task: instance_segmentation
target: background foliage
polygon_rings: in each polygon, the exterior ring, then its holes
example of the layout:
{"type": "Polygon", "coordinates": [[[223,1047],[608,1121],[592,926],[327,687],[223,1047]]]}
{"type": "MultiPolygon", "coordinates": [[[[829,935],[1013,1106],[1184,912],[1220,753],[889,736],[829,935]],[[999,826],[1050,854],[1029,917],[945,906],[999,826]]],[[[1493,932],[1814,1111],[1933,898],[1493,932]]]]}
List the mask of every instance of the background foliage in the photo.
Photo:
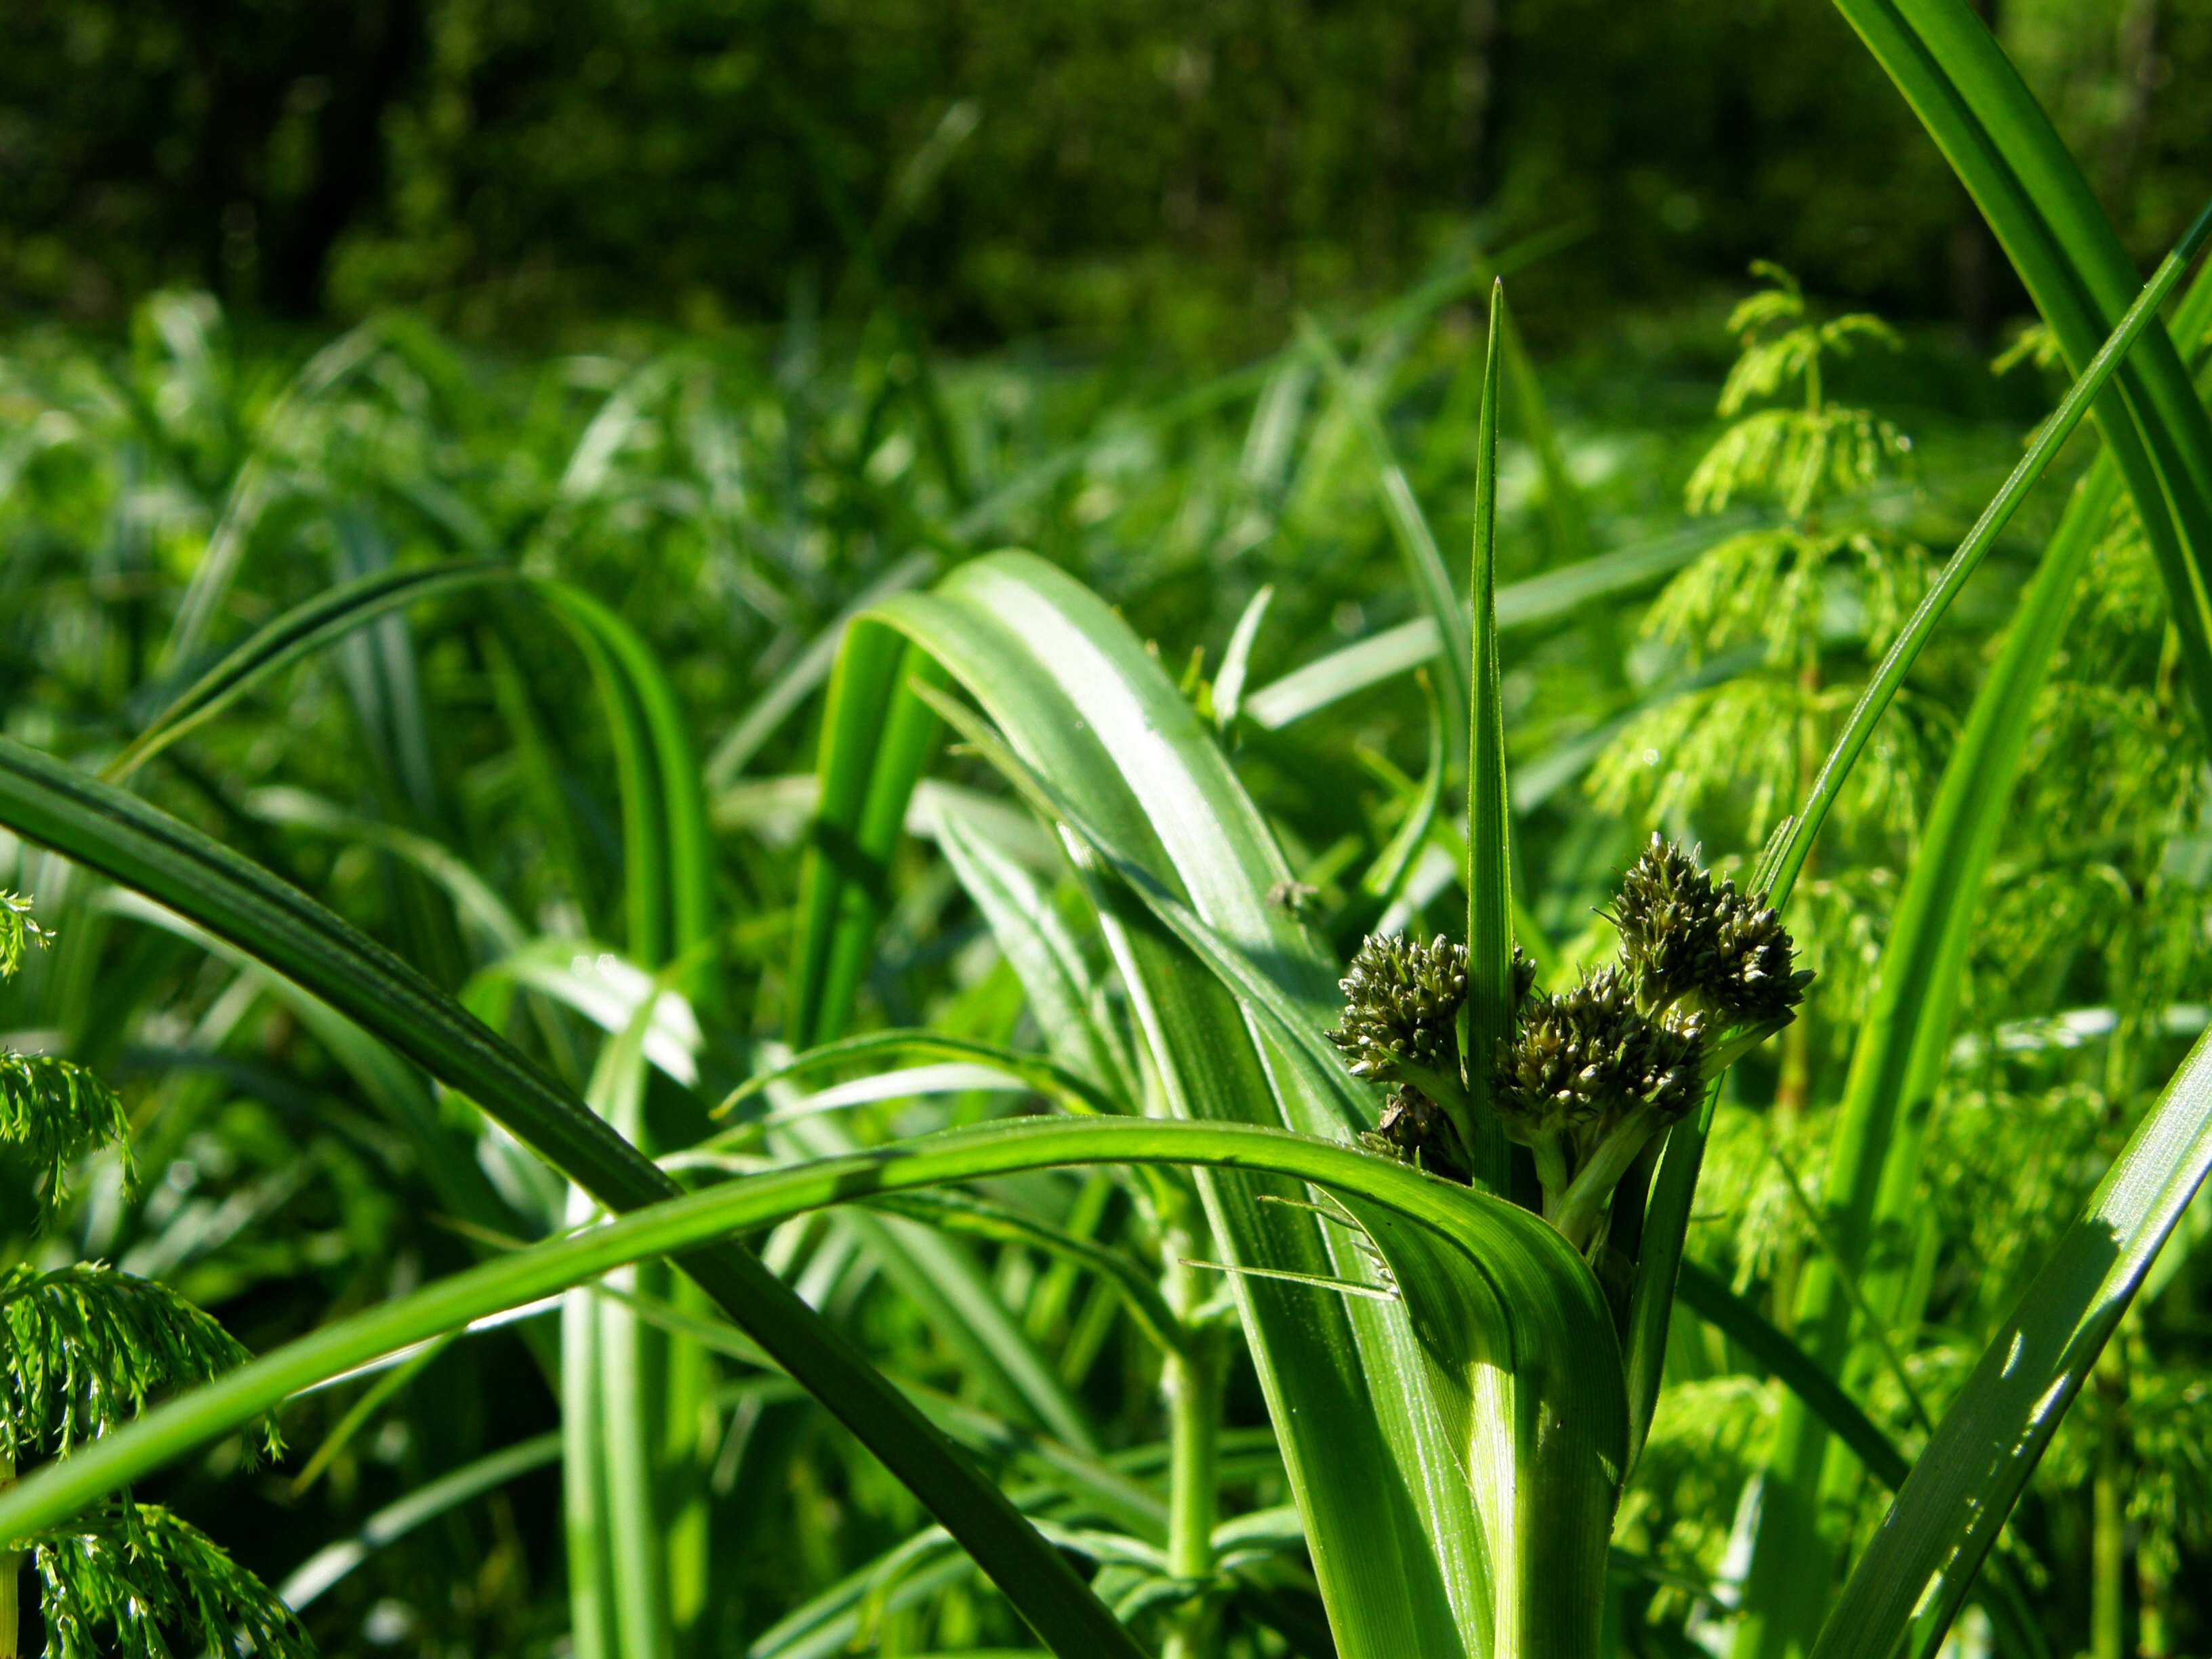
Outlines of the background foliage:
{"type": "MultiPolygon", "coordinates": [[[[1495,263],[1541,349],[1509,398],[1500,465],[1501,643],[1521,929],[1549,985],[1613,949],[1594,913],[1655,823],[1740,876],[1819,761],[1859,684],[2062,385],[2033,335],[2001,374],[1988,361],[2027,306],[1949,173],[1837,15],[1785,6],[1591,8],[1577,0],[1389,7],[499,4],[481,0],[201,8],[42,2],[0,15],[0,722],[9,736],[96,770],[213,661],[336,582],[458,557],[574,586],[617,631],[518,582],[447,589],[307,656],[146,763],[132,787],[314,895],[453,990],[689,1180],[714,1179],[708,1109],[773,1069],[799,1035],[805,830],[840,618],[1008,544],[1030,548],[1112,604],[1212,721],[1340,957],[1371,927],[1456,931],[1463,821],[1421,787],[1432,765],[1431,697],[1389,647],[1427,615],[1404,574],[1409,538],[1457,546],[1473,513],[1483,327],[1468,299],[1495,263]],[[706,880],[688,899],[640,873],[676,843],[610,640],[641,641],[706,799],[706,880]],[[1791,469],[1809,434],[1843,434],[1836,465],[1791,469]]],[[[1887,1346],[1862,1340],[1844,1384],[1908,1454],[2205,1024],[2212,878],[2204,735],[2182,679],[2164,588],[2125,501],[2096,523],[1974,921],[1951,1049],[1925,1128],[1923,1200],[1873,1245],[1887,1346]]],[[[10,1049],[67,1056],[114,1084],[142,1178],[80,1159],[64,1195],[30,1159],[0,1165],[0,1260],[22,1278],[104,1259],[207,1309],[257,1353],[552,1229],[569,1195],[450,1095],[342,1016],[66,860],[0,838],[0,884],[32,896],[54,939],[0,994],[10,1049]]],[[[1156,1559],[1177,1383],[1158,1332],[1186,1317],[1221,1345],[1218,1501],[1225,1534],[1201,1634],[1237,1656],[1328,1651],[1257,1383],[1180,1189],[1106,1177],[1036,1176],[987,1186],[971,1212],[855,1211],[791,1222],[757,1242],[779,1272],[873,1358],[942,1403],[1150,1638],[1176,1631],[1176,1574],[1156,1559]]],[[[274,1584],[327,1652],[553,1653],[570,1640],[575,1570],[561,1525],[559,1317],[543,1315],[288,1404],[268,1468],[234,1438],[143,1484],[274,1584]]],[[[1030,1638],[908,1493],[681,1284],[642,1271],[569,1305],[645,1355],[667,1615],[678,1652],[1019,1649],[1030,1638]]],[[[2083,437],[2007,532],[1917,667],[1800,884],[1789,921],[1820,974],[1804,1018],[1733,1073],[1717,1112],[1688,1258],[1788,1333],[1808,1266],[1834,1248],[1814,1220],[1868,991],[1926,815],[2093,441],[2083,437]]],[[[2201,1203],[2039,1474],[2005,1548],[2031,1599],[2026,1652],[2201,1652],[2212,1638],[2203,1370],[2212,1305],[2201,1203]]],[[[849,1024],[1048,1053],[1090,1088],[1127,1094],[1131,1016],[1094,917],[1000,780],[972,754],[940,757],[878,896],[883,927],[849,1024]],[[1041,1005],[1010,920],[1024,911],[1096,1016],[1090,1042],[1041,1005]]],[[[1631,1654],[1724,1650],[1784,1391],[1765,1363],[1679,1307],[1666,1387],[1621,1516],[1607,1640],[1631,1654]]],[[[2012,0],[1996,22],[2133,248],[2156,252],[2203,193],[2212,14],[2195,0],[2012,0]]],[[[734,1154],[783,1160],[1066,1099],[969,1068],[846,1098],[734,1154]]],[[[1839,1564],[1873,1529],[1887,1495],[1840,1451],[1822,1483],[1824,1534],[1839,1564]]],[[[781,1080],[748,1097],[741,1121],[804,1097],[781,1080]]]]}

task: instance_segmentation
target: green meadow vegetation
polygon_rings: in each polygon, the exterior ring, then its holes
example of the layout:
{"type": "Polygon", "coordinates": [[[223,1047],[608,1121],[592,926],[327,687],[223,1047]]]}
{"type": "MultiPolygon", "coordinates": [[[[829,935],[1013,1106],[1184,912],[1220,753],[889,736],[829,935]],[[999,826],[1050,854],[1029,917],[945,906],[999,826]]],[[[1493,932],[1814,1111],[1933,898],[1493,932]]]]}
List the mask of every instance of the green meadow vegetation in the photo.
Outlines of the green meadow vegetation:
{"type": "Polygon", "coordinates": [[[1382,298],[1311,307],[1238,368],[1061,330],[954,352],[884,270],[970,118],[949,117],[894,180],[840,279],[764,326],[627,325],[552,347],[383,308],[295,350],[195,288],[150,291],[118,331],[25,320],[0,358],[0,1656],[411,1653],[622,1659],[975,1655],[1176,1659],[2123,1659],[2212,1648],[2212,179],[2160,258],[2138,265],[2047,112],[1966,0],[1839,0],[1869,75],[1922,124],[2038,315],[1993,354],[1843,302],[1798,249],[1701,302],[1566,331],[1547,285],[1604,227],[1527,204],[1461,222],[1382,298]]]}

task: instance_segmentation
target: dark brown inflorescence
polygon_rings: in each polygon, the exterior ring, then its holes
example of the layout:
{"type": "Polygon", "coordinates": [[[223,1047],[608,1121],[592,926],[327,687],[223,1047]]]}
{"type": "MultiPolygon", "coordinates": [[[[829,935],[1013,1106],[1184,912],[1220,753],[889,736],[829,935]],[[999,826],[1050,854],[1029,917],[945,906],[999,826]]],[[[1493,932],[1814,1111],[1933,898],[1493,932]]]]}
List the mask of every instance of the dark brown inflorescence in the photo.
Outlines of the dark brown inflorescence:
{"type": "MultiPolygon", "coordinates": [[[[1651,1138],[1694,1107],[1707,1080],[1744,1048],[1789,1018],[1811,975],[1794,970],[1794,943],[1762,894],[1742,896],[1726,878],[1716,883],[1691,853],[1656,836],[1625,878],[1613,918],[1621,939],[1621,961],[1584,971],[1577,983],[1558,994],[1534,992],[1535,965],[1516,947],[1510,987],[1514,1024],[1486,1066],[1484,1093],[1510,1139],[1532,1149],[1548,1216],[1580,1245],[1602,1220],[1614,1184],[1651,1138]]],[[[1367,1145],[1438,1173],[1466,1181],[1474,1104],[1461,1076],[1459,1019],[1468,990],[1468,952],[1439,936],[1425,947],[1399,938],[1368,938],[1340,983],[1347,1001],[1341,1028],[1329,1033],[1355,1076],[1398,1085],[1367,1145]]]]}
{"type": "Polygon", "coordinates": [[[1693,1012],[1651,1019],[1641,1013],[1627,981],[1618,969],[1607,965],[1588,973],[1563,994],[1538,996],[1522,1014],[1516,1036],[1501,1046],[1491,1098],[1514,1138],[1533,1145],[1540,1137],[1564,1136],[1574,1141],[1577,1164],[1630,1114],[1647,1107],[1664,1121],[1678,1117],[1697,1101],[1701,1083],[1705,1016],[1693,1012]]]}
{"type": "Polygon", "coordinates": [[[1638,1004],[1653,1013],[1679,1004],[1712,1013],[1720,1025],[1783,1018],[1799,1000],[1810,975],[1792,973],[1793,942],[1762,894],[1743,895],[1725,878],[1717,884],[1690,853],[1656,835],[1625,878],[1613,920],[1620,936],[1624,963],[1635,977],[1638,1004]]]}
{"type": "Polygon", "coordinates": [[[1407,1068],[1458,1073],[1457,1019],[1468,990],[1467,951],[1438,935],[1426,948],[1398,936],[1367,938],[1339,986],[1347,1000],[1341,1027],[1327,1034],[1345,1055],[1353,1076],[1384,1081],[1395,1080],[1407,1068]]]}

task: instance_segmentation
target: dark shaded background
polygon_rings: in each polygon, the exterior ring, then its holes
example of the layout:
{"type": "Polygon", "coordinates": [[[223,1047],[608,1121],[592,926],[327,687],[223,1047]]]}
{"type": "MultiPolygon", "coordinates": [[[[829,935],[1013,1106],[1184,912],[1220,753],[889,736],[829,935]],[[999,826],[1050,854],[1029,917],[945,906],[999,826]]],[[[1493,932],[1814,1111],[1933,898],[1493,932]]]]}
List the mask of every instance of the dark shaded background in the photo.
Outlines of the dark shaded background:
{"type": "MultiPolygon", "coordinates": [[[[978,343],[1048,326],[1148,324],[1198,335],[1276,325],[1292,305],[1404,283],[1443,236],[1478,212],[1498,237],[1579,218],[1595,233],[1536,307],[1668,302],[1770,255],[1898,315],[1988,324],[2019,302],[1942,161],[1837,13],[1809,0],[13,0],[0,10],[0,310],[99,321],[165,283],[209,286],[239,313],[322,318],[404,301],[466,331],[619,313],[699,325],[826,302],[873,267],[943,338],[978,343]]],[[[2212,166],[2212,100],[2179,92],[2212,79],[2212,0],[2003,0],[1996,23],[2147,258],[2179,227],[2212,166]]]]}

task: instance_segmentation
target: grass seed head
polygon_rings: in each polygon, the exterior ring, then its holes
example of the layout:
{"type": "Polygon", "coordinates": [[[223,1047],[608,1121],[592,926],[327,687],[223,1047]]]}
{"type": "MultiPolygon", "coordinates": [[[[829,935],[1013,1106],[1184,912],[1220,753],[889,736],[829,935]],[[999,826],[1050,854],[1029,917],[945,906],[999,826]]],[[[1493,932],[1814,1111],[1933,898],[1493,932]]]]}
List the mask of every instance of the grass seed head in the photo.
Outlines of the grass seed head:
{"type": "Polygon", "coordinates": [[[1345,1056],[1352,1075],[1380,1081],[1400,1081],[1399,1067],[1410,1065],[1429,1071],[1457,1071],[1457,1018],[1468,991],[1467,950],[1438,935],[1425,947],[1399,936],[1367,937],[1340,984],[1346,1000],[1341,1027],[1327,1034],[1345,1056]]]}

